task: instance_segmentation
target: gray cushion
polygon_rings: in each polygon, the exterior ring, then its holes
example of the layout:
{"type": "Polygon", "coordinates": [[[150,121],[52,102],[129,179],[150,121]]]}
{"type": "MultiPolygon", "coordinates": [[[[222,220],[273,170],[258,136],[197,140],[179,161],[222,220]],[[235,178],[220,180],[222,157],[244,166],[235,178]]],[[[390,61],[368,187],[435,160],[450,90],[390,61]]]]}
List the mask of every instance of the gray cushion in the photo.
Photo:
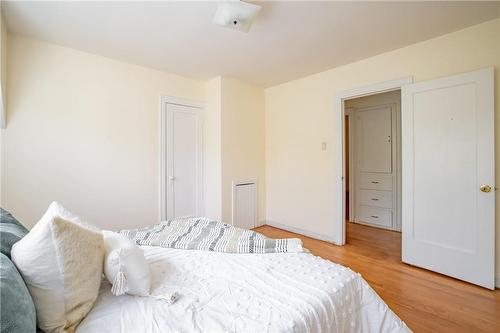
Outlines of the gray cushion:
{"type": "Polygon", "coordinates": [[[36,332],[36,314],[34,304],[30,294],[25,284],[23,279],[13,263],[6,255],[0,253],[0,296],[1,304],[0,323],[1,333],[27,332],[25,333],[36,332]]]}
{"type": "Polygon", "coordinates": [[[29,231],[7,211],[1,208],[0,209],[0,252],[10,258],[10,254],[11,250],[13,244],[18,241],[25,236],[29,231]]]}

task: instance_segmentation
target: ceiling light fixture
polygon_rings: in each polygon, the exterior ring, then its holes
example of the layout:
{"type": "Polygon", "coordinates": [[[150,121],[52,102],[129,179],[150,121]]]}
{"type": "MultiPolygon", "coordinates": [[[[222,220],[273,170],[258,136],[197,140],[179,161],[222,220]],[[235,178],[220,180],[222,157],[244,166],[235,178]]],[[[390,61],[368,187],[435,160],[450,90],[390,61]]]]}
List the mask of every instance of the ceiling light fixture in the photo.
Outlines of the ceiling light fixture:
{"type": "Polygon", "coordinates": [[[261,8],[261,6],[256,5],[248,3],[241,1],[224,1],[219,4],[212,23],[222,26],[236,30],[244,32],[248,32],[257,14],[261,8]]]}

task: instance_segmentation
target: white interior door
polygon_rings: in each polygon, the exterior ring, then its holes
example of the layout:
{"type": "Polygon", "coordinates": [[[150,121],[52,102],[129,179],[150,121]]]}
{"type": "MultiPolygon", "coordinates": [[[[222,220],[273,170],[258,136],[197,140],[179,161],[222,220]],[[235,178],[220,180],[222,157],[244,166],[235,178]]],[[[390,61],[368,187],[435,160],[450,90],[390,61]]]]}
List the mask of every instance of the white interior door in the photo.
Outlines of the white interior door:
{"type": "Polygon", "coordinates": [[[404,86],[402,90],[402,227],[403,239],[402,258],[404,262],[425,268],[492,289],[494,284],[495,219],[494,144],[493,68],[404,86]]]}
{"type": "Polygon", "coordinates": [[[166,180],[166,213],[167,219],[202,215],[202,151],[203,147],[202,134],[202,124],[201,120],[200,109],[195,107],[167,103],[166,110],[166,180]]]}

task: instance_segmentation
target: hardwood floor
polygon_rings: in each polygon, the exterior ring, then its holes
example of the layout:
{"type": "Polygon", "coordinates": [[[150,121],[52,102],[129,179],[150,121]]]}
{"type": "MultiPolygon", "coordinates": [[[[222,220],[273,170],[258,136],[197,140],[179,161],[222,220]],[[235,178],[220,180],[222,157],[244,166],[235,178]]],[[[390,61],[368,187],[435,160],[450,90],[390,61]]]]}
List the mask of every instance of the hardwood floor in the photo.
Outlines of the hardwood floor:
{"type": "Polygon", "coordinates": [[[302,239],[305,247],[314,254],[348,267],[361,274],[388,305],[414,332],[451,332],[455,333],[466,332],[500,332],[500,290],[492,291],[436,273],[401,263],[401,233],[394,232],[347,222],[347,245],[342,247],[268,226],[253,229],[271,238],[297,237],[302,239]]]}

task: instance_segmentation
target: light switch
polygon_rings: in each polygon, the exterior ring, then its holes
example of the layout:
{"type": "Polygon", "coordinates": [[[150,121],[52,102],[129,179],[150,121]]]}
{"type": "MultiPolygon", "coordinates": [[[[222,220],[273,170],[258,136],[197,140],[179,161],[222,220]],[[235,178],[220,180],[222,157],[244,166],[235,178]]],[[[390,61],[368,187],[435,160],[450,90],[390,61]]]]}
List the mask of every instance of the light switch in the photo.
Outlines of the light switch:
{"type": "Polygon", "coordinates": [[[327,143],[326,142],[322,142],[322,150],[325,151],[326,151],[327,147],[327,143]]]}

